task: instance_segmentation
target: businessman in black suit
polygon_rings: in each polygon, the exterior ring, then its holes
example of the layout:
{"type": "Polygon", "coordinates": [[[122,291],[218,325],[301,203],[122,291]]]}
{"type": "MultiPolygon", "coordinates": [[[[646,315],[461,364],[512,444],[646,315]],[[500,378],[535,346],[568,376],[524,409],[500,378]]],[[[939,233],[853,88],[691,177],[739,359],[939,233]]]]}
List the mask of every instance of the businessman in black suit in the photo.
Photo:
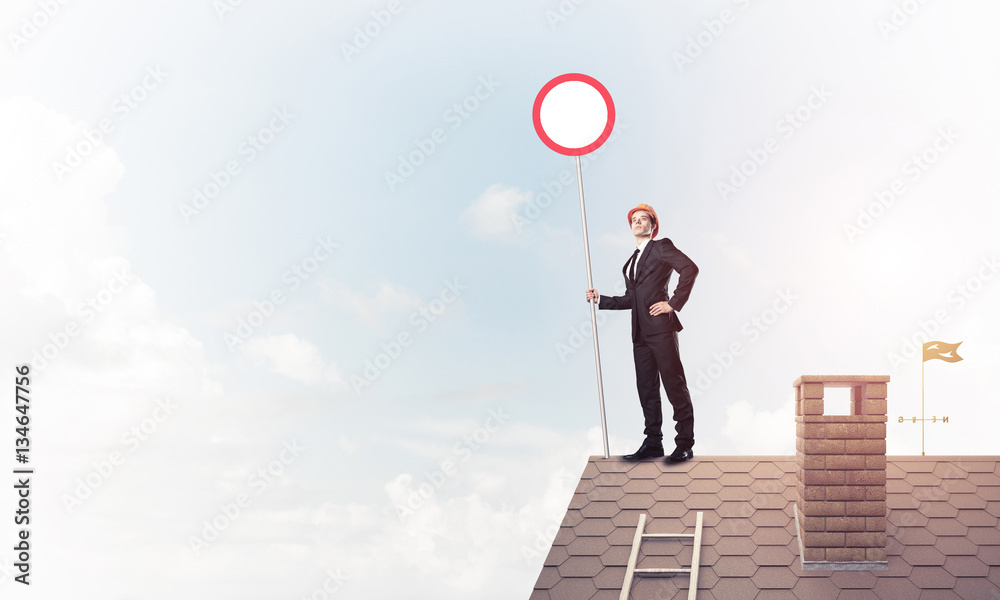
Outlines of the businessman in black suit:
{"type": "Polygon", "coordinates": [[[693,457],[694,433],[694,417],[692,404],[679,354],[677,333],[683,329],[676,313],[686,304],[698,272],[697,266],[668,239],[653,240],[658,231],[658,219],[652,207],[642,203],[627,214],[636,242],[636,250],[622,269],[626,280],[626,293],[622,296],[601,296],[594,288],[587,291],[587,301],[597,301],[599,308],[617,310],[630,309],[632,313],[632,336],[638,393],[645,420],[645,439],[638,451],[623,457],[630,460],[664,456],[662,441],[662,412],[659,388],[661,381],[673,409],[673,418],[676,422],[675,451],[667,458],[668,462],[683,462],[693,457]],[[674,270],[678,273],[679,280],[673,295],[669,296],[669,283],[674,270]]]}

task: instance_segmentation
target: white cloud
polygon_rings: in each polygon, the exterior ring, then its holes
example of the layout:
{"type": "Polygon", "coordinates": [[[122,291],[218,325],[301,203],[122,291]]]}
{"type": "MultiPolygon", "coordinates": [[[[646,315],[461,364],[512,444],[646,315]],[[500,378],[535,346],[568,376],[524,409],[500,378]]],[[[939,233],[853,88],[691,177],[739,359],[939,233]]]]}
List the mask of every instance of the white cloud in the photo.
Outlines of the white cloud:
{"type": "Polygon", "coordinates": [[[6,347],[20,363],[30,359],[55,393],[65,393],[67,398],[94,399],[94,404],[78,401],[62,407],[61,417],[75,425],[60,441],[82,438],[76,427],[91,423],[99,429],[117,426],[118,417],[127,417],[144,398],[170,393],[201,397],[216,397],[222,389],[208,374],[215,368],[208,363],[201,343],[184,328],[163,319],[153,289],[134,273],[128,260],[115,252],[125,244],[116,230],[108,224],[104,197],[114,190],[125,169],[114,152],[101,144],[60,182],[52,170],[52,160],[61,159],[66,144],[80,141],[83,127],[27,98],[17,96],[0,104],[0,186],[5,201],[0,204],[0,223],[6,238],[0,246],[0,277],[11,284],[0,305],[5,314],[19,316],[9,321],[5,332],[13,342],[6,347]]]}
{"type": "Polygon", "coordinates": [[[461,223],[470,229],[469,233],[485,238],[504,238],[517,234],[517,228],[514,221],[514,216],[518,214],[522,206],[531,201],[533,197],[533,193],[529,191],[522,191],[515,187],[505,186],[501,184],[494,184],[485,190],[461,215],[461,223]]]}
{"type": "MultiPolygon", "coordinates": [[[[0,311],[14,317],[5,321],[5,344],[0,350],[6,364],[32,363],[32,419],[46,426],[32,430],[32,461],[45,466],[51,494],[38,497],[38,509],[49,517],[32,528],[43,538],[58,532],[62,540],[49,559],[63,570],[59,581],[38,581],[45,597],[63,596],[80,586],[113,579],[111,563],[132,575],[116,580],[107,591],[111,596],[126,595],[143,586],[144,569],[134,557],[145,552],[126,551],[138,536],[159,548],[186,522],[149,517],[170,511],[182,515],[191,502],[188,486],[215,481],[227,455],[211,455],[190,463],[177,458],[192,448],[196,430],[224,405],[217,366],[209,362],[202,343],[185,328],[164,318],[154,292],[121,253],[126,245],[119,232],[108,223],[106,197],[114,191],[125,170],[115,151],[101,144],[61,181],[52,171],[52,161],[63,157],[66,144],[80,142],[84,125],[48,109],[32,99],[17,97],[0,102],[0,226],[5,237],[0,247],[0,276],[8,286],[0,299],[0,311]],[[75,497],[78,502],[71,513],[65,499],[75,497]]],[[[152,561],[170,560],[169,549],[152,561]]]]}
{"type": "MultiPolygon", "coordinates": [[[[511,420],[465,459],[443,446],[437,459],[450,458],[456,463],[453,475],[435,474],[437,462],[427,468],[396,474],[384,483],[384,498],[365,504],[320,502],[296,516],[298,523],[288,523],[288,527],[308,526],[316,536],[333,541],[323,559],[349,572],[353,580],[364,581],[366,597],[376,599],[398,597],[398,580],[407,581],[409,597],[475,595],[481,598],[508,598],[530,588],[540,570],[588,459],[600,446],[599,429],[566,433],[511,420]],[[378,564],[396,564],[392,581],[380,576],[378,564]],[[485,589],[483,581],[495,581],[485,589]],[[411,514],[399,507],[412,507],[411,514]]],[[[452,431],[451,436],[467,435],[476,424],[465,419],[449,419],[433,424],[425,420],[416,426],[419,430],[452,431]]]]}
{"type": "Polygon", "coordinates": [[[790,455],[795,453],[794,401],[790,399],[779,408],[773,411],[755,411],[753,406],[745,400],[738,401],[726,407],[727,420],[722,431],[735,445],[738,452],[742,454],[771,455],[790,455]]]}
{"type": "Polygon", "coordinates": [[[404,287],[385,282],[380,283],[377,291],[372,294],[367,294],[356,291],[339,282],[320,284],[324,300],[345,308],[354,312],[362,322],[377,330],[382,330],[385,317],[409,312],[417,309],[423,302],[417,294],[404,287]]]}
{"type": "Polygon", "coordinates": [[[342,384],[343,380],[339,375],[335,366],[325,362],[317,346],[290,333],[267,336],[257,336],[247,341],[243,348],[244,353],[256,365],[266,365],[275,373],[307,384],[323,382],[342,384]]]}

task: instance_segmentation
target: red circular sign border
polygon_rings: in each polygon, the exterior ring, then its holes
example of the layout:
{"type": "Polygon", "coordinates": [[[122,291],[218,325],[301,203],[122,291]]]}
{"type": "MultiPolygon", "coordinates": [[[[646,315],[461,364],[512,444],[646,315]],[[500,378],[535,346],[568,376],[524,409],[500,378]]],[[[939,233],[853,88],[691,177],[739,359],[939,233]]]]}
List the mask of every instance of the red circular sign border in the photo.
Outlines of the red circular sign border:
{"type": "Polygon", "coordinates": [[[570,156],[579,156],[592,152],[602,145],[610,137],[615,121],[615,110],[614,103],[608,91],[599,81],[587,75],[578,73],[569,73],[555,77],[544,85],[536,97],[532,112],[533,123],[537,134],[543,143],[557,153],[570,156]],[[602,133],[595,141],[588,145],[580,148],[569,148],[556,143],[545,133],[540,121],[540,111],[543,100],[550,90],[558,85],[568,81],[578,81],[588,84],[597,90],[605,101],[608,111],[608,117],[606,125],[602,133]]]}

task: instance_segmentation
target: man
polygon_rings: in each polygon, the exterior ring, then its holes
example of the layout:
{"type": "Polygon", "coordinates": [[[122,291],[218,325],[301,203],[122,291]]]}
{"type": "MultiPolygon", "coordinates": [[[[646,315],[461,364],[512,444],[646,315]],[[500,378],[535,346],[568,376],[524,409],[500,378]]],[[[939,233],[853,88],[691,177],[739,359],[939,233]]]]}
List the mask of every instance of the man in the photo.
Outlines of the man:
{"type": "Polygon", "coordinates": [[[636,250],[623,267],[626,284],[625,295],[616,297],[602,296],[594,289],[587,290],[587,301],[598,301],[599,308],[617,310],[628,309],[632,310],[632,336],[638,393],[645,420],[645,440],[637,451],[623,458],[631,460],[665,456],[662,441],[662,412],[659,388],[661,380],[673,410],[673,418],[676,422],[675,451],[667,458],[667,462],[682,462],[693,458],[694,432],[693,408],[679,354],[677,333],[683,328],[676,314],[687,301],[698,272],[697,266],[668,239],[652,240],[658,232],[658,218],[652,207],[642,203],[627,213],[636,243],[636,250]],[[679,280],[673,295],[669,297],[668,285],[673,271],[678,271],[679,280]]]}

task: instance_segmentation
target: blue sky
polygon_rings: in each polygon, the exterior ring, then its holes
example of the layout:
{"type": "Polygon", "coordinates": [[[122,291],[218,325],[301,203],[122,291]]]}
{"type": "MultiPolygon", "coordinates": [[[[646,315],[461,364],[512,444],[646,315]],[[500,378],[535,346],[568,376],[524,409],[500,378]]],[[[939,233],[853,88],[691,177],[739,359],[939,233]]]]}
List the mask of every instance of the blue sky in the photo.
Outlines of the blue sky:
{"type": "MultiPolygon", "coordinates": [[[[948,415],[950,423],[927,425],[927,454],[997,454],[993,423],[1000,415],[991,376],[999,365],[996,169],[1000,140],[996,5],[849,1],[826,7],[747,1],[698,4],[562,2],[366,2],[350,4],[183,1],[161,6],[115,2],[91,4],[18,1],[0,11],[5,41],[0,57],[0,272],[6,281],[4,364],[35,362],[33,457],[39,471],[34,585],[17,593],[41,597],[99,586],[109,598],[239,597],[456,597],[503,598],[527,596],[588,456],[602,453],[574,161],[545,148],[533,131],[530,112],[537,91],[555,75],[580,71],[601,80],[614,98],[618,120],[611,140],[583,162],[595,287],[614,294],[633,242],[625,213],[639,202],[654,205],[666,236],[701,267],[690,301],[682,311],[681,353],[695,400],[697,454],[792,454],[791,382],[801,374],[889,374],[889,454],[919,453],[919,427],[894,420],[920,414],[921,364],[912,350],[924,337],[962,343],[962,363],[928,362],[924,373],[927,414],[948,415]]],[[[631,452],[642,439],[626,312],[600,313],[599,333],[612,454],[631,452]]],[[[0,586],[15,587],[10,555],[0,557],[0,586]]]]}

